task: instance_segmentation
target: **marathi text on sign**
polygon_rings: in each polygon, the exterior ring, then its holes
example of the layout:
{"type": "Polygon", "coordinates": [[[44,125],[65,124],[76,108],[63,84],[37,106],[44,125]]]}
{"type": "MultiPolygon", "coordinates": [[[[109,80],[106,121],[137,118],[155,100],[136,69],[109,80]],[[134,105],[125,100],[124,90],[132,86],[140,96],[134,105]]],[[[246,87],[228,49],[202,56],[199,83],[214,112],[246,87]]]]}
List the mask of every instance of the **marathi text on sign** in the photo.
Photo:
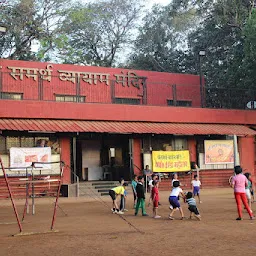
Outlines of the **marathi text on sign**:
{"type": "Polygon", "coordinates": [[[176,172],[189,171],[190,169],[190,162],[189,151],[185,150],[187,151],[153,151],[152,153],[153,167],[153,172],[176,172]]]}
{"type": "MultiPolygon", "coordinates": [[[[80,79],[85,82],[91,85],[92,84],[97,85],[98,82],[105,83],[106,85],[110,85],[110,74],[104,73],[82,72],[76,71],[60,70],[56,70],[59,74],[59,79],[62,81],[69,81],[74,84],[80,79]]],[[[10,74],[15,80],[19,80],[23,81],[24,77],[31,78],[35,81],[37,81],[39,77],[47,81],[51,82],[53,69],[53,64],[48,64],[45,69],[34,68],[22,67],[18,67],[8,66],[7,68],[11,70],[10,74]]],[[[142,81],[144,78],[139,76],[132,71],[128,71],[126,75],[122,70],[120,74],[114,74],[115,82],[122,85],[123,87],[127,86],[128,87],[132,86],[140,90],[140,85],[142,85],[142,81]]]]}

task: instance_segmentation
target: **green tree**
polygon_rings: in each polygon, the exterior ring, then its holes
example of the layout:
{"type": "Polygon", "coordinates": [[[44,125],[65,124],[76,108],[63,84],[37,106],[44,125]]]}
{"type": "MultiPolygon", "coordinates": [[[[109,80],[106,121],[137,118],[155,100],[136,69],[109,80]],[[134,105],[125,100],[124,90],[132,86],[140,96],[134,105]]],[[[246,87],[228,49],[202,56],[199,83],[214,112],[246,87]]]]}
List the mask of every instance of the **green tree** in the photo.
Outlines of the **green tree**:
{"type": "Polygon", "coordinates": [[[64,22],[62,28],[63,32],[60,36],[65,39],[65,43],[61,45],[58,45],[58,54],[62,62],[67,63],[90,65],[109,66],[114,66],[118,58],[123,57],[123,54],[131,42],[141,8],[141,1],[135,0],[129,0],[125,1],[117,0],[106,0],[104,1],[98,1],[94,3],[89,3],[82,6],[81,5],[72,7],[69,12],[67,17],[64,22]]]}
{"type": "Polygon", "coordinates": [[[211,13],[206,18],[201,25],[196,31],[189,35],[189,50],[191,55],[198,59],[198,54],[200,50],[205,50],[206,52],[202,67],[206,80],[208,102],[210,107],[219,107],[244,108],[246,103],[250,98],[251,93],[246,87],[244,78],[245,74],[243,66],[245,56],[244,51],[244,46],[245,40],[244,33],[245,25],[252,12],[252,5],[251,1],[235,0],[230,1],[226,0],[218,0],[215,4],[211,13]]]}
{"type": "Polygon", "coordinates": [[[8,4],[4,4],[1,8],[0,17],[1,23],[7,27],[7,33],[0,38],[0,56],[11,59],[26,60],[44,60],[46,53],[52,49],[55,35],[59,30],[59,26],[63,17],[65,8],[68,2],[67,0],[15,0],[13,1],[8,1],[8,4]],[[38,52],[34,52],[32,48],[32,43],[37,43],[40,49],[38,52]]]}
{"type": "MultiPolygon", "coordinates": [[[[199,20],[197,9],[187,5],[183,8],[178,5],[177,1],[172,1],[174,2],[167,6],[155,5],[145,17],[142,25],[139,29],[139,33],[134,44],[133,51],[129,58],[128,67],[157,71],[170,72],[187,72],[187,67],[191,61],[190,57],[185,50],[187,47],[187,40],[186,40],[188,33],[194,30],[199,20]]],[[[193,67],[190,71],[194,72],[193,67]]]]}

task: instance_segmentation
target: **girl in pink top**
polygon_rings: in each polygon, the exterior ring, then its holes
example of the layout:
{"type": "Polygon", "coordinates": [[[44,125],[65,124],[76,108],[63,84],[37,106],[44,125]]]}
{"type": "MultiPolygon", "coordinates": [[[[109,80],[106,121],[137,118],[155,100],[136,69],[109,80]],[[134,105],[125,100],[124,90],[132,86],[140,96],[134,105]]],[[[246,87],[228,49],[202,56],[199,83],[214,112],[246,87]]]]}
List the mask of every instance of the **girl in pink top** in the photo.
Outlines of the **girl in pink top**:
{"type": "Polygon", "coordinates": [[[245,190],[245,188],[248,184],[247,178],[242,173],[242,168],[239,166],[235,166],[234,170],[236,174],[237,175],[233,177],[232,182],[232,188],[234,188],[235,199],[236,201],[238,213],[239,217],[235,220],[242,220],[242,208],[241,199],[242,201],[244,206],[248,213],[250,217],[250,219],[254,219],[253,213],[252,212],[248,205],[245,190]]]}

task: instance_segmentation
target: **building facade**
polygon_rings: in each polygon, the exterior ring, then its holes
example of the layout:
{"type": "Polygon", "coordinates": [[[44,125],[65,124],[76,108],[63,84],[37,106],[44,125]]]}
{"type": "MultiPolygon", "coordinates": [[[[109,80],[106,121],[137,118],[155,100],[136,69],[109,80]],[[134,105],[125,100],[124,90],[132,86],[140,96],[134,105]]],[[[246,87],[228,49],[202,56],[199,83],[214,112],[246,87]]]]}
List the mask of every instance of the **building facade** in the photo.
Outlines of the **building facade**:
{"type": "MultiPolygon", "coordinates": [[[[230,110],[201,108],[205,99],[201,95],[204,89],[200,85],[199,76],[183,74],[177,74],[110,68],[5,60],[0,60],[0,134],[0,153],[5,167],[10,167],[13,163],[10,152],[10,148],[29,148],[38,147],[42,140],[51,150],[51,161],[57,161],[61,160],[65,162],[64,179],[64,184],[71,184],[78,176],[80,181],[111,180],[118,180],[122,177],[128,180],[135,174],[141,174],[144,167],[147,163],[152,169],[152,152],[181,151],[189,151],[189,161],[197,163],[201,170],[201,174],[208,186],[228,185],[226,176],[231,176],[234,164],[234,154],[227,160],[214,160],[214,153],[207,153],[206,142],[212,143],[211,149],[218,147],[223,141],[225,148],[236,134],[238,140],[238,148],[240,164],[255,176],[255,139],[256,111],[250,110],[230,110]],[[216,182],[210,182],[214,175],[216,182]]],[[[47,174],[54,175],[56,171],[54,167],[47,169],[47,174]]],[[[9,174],[18,175],[17,171],[8,170],[9,174]]],[[[166,172],[170,171],[169,166],[163,166],[166,172]]],[[[176,170],[174,165],[171,171],[179,171],[178,165],[176,170]]],[[[223,153],[218,148],[219,159],[223,153]]],[[[186,172],[192,167],[187,166],[186,172]]]]}

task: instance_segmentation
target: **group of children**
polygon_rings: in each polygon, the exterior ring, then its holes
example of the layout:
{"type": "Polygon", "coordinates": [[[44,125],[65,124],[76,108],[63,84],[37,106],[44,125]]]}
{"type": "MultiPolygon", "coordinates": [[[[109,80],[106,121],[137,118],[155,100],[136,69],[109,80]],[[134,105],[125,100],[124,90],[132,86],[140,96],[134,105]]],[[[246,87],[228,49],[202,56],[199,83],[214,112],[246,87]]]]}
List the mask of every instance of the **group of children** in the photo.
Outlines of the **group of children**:
{"type": "MultiPolygon", "coordinates": [[[[179,198],[182,197],[184,201],[188,204],[188,208],[190,212],[190,219],[193,215],[197,218],[195,219],[202,220],[196,204],[196,199],[195,201],[194,196],[198,196],[199,202],[201,204],[200,195],[200,187],[201,183],[197,175],[194,175],[194,180],[191,182],[193,190],[193,193],[191,192],[184,193],[180,186],[177,174],[174,174],[172,182],[172,190],[169,197],[170,209],[171,211],[169,217],[170,220],[174,220],[173,215],[178,209],[181,215],[181,219],[184,219],[184,214],[181,206],[179,202],[179,198]]],[[[134,202],[135,216],[137,216],[140,208],[142,211],[142,216],[149,216],[146,212],[145,194],[144,177],[135,175],[132,183],[132,187],[134,198],[134,202]]],[[[157,174],[152,174],[152,178],[149,184],[149,190],[150,194],[149,203],[152,202],[153,208],[153,218],[157,219],[162,217],[157,214],[158,210],[159,202],[159,183],[157,174]]],[[[112,213],[123,214],[123,210],[117,206],[117,196],[121,195],[121,199],[125,198],[125,194],[127,183],[122,182],[120,186],[113,188],[108,192],[112,199],[113,203],[112,213]]]]}

